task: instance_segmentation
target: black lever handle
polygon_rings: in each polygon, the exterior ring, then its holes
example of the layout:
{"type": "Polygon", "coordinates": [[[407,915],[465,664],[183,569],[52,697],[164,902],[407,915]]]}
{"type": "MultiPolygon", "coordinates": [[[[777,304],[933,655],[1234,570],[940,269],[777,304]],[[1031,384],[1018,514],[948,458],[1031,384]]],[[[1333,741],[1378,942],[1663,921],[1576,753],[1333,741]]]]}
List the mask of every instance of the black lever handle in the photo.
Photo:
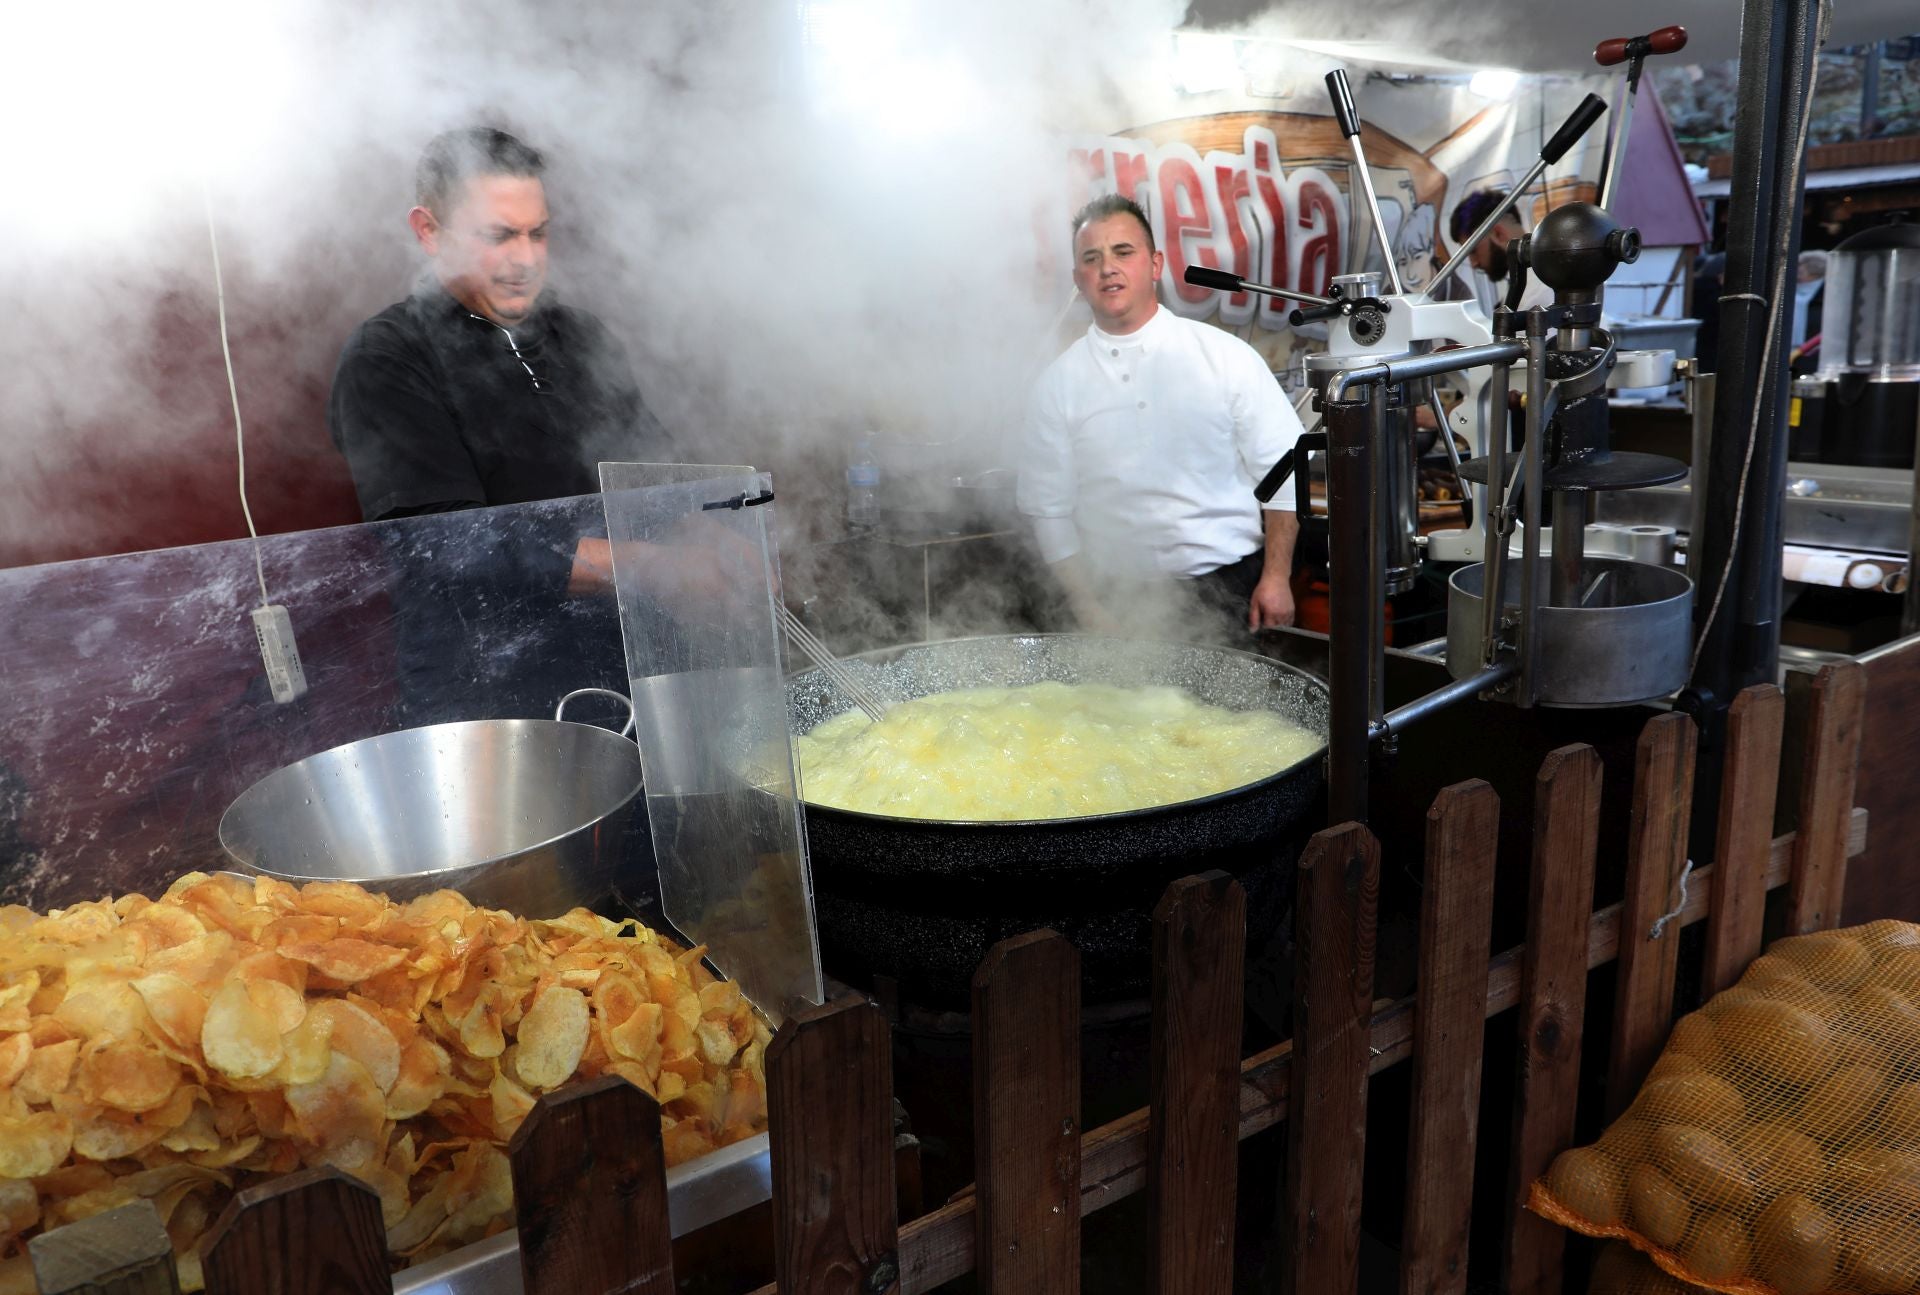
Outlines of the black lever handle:
{"type": "Polygon", "coordinates": [[[1323,451],[1327,450],[1327,435],[1323,432],[1302,432],[1293,447],[1286,452],[1255,488],[1256,499],[1263,504],[1270,502],[1298,466],[1295,495],[1297,515],[1303,519],[1309,514],[1311,505],[1310,490],[1309,455],[1316,450],[1323,451]]]}
{"type": "Polygon", "coordinates": [[[1540,157],[1550,164],[1557,163],[1565,154],[1607,110],[1607,105],[1599,96],[1589,93],[1586,97],[1541,150],[1540,157]]]}
{"type": "Polygon", "coordinates": [[[1298,445],[1294,448],[1290,448],[1256,486],[1254,492],[1257,500],[1263,504],[1269,502],[1276,494],[1292,473],[1298,445]]]}
{"type": "Polygon", "coordinates": [[[1243,277],[1223,270],[1190,264],[1185,269],[1183,278],[1187,283],[1216,290],[1236,293],[1242,291],[1244,282],[1243,277]]]}
{"type": "Polygon", "coordinates": [[[1511,243],[1509,248],[1510,266],[1504,303],[1509,310],[1518,311],[1528,284],[1531,253],[1531,235],[1523,235],[1511,243]]]}
{"type": "Polygon", "coordinates": [[[1325,79],[1336,119],[1344,137],[1351,138],[1359,134],[1361,127],[1346,70],[1337,68],[1327,74],[1325,79]]]}
{"type": "Polygon", "coordinates": [[[1289,323],[1294,327],[1299,327],[1307,323],[1333,319],[1351,313],[1354,308],[1353,303],[1342,301],[1320,306],[1293,309],[1289,315],[1289,323]]]}

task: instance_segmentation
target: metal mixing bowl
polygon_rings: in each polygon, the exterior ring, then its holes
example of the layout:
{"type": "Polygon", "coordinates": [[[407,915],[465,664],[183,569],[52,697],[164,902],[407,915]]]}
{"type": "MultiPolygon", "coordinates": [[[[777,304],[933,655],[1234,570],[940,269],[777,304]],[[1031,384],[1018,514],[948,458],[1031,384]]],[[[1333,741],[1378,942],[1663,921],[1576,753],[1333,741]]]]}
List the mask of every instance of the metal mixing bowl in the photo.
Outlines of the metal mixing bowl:
{"type": "Polygon", "coordinates": [[[442,888],[458,891],[477,904],[531,917],[550,917],[603,898],[614,888],[624,824],[642,784],[639,751],[632,740],[593,726],[561,721],[515,719],[446,723],[378,735],[316,754],[266,776],[238,797],[220,820],[220,844],[241,867],[298,884],[316,880],[349,880],[401,900],[442,888]]]}

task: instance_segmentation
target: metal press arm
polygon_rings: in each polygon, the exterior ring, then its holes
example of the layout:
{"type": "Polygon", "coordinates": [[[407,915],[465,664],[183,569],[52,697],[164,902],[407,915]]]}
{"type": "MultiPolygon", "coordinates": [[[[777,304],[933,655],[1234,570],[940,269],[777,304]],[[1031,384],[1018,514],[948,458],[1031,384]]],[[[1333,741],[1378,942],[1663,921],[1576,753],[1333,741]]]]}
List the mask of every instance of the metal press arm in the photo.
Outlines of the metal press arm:
{"type": "Polygon", "coordinates": [[[1598,206],[1611,211],[1614,192],[1622,170],[1638,86],[1645,58],[1651,55],[1677,52],[1685,47],[1688,34],[1683,26],[1673,25],[1639,37],[1616,38],[1601,42],[1595,49],[1595,61],[1604,68],[1624,62],[1628,64],[1620,108],[1612,125],[1605,172],[1599,191],[1598,206]]]}
{"type": "Polygon", "coordinates": [[[1306,293],[1247,280],[1242,276],[1227,271],[1206,267],[1189,265],[1184,272],[1184,279],[1189,284],[1230,293],[1250,292],[1319,307],[1339,305],[1335,298],[1306,293]]]}
{"type": "Polygon", "coordinates": [[[1348,140],[1354,159],[1354,170],[1362,185],[1371,215],[1373,229],[1379,238],[1390,285],[1394,295],[1402,295],[1405,291],[1383,222],[1378,199],[1360,137],[1361,126],[1345,69],[1337,68],[1327,74],[1326,81],[1335,116],[1343,134],[1348,140]]]}
{"type": "Polygon", "coordinates": [[[1605,101],[1590,93],[1543,147],[1538,158],[1517,184],[1510,189],[1504,202],[1486,216],[1481,223],[1426,286],[1420,295],[1429,296],[1438,285],[1447,281],[1458,267],[1487,236],[1497,224],[1551,165],[1555,164],[1607,109],[1605,101]]]}

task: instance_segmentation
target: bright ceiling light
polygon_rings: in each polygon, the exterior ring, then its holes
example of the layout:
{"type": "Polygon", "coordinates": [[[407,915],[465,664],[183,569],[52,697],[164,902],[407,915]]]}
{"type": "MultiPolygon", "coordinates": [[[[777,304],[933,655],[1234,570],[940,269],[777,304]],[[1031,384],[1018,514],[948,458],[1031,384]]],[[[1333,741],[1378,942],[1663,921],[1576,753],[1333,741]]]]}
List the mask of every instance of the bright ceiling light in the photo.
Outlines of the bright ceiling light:
{"type": "Polygon", "coordinates": [[[1173,78],[1176,87],[1188,94],[1200,94],[1229,88],[1239,82],[1242,74],[1235,42],[1227,38],[1175,33],[1174,37],[1173,78]]]}
{"type": "Polygon", "coordinates": [[[1473,73],[1468,87],[1474,95],[1489,99],[1503,100],[1511,98],[1519,83],[1520,73],[1512,69],[1492,68],[1473,73]]]}
{"type": "Polygon", "coordinates": [[[978,76],[959,56],[930,48],[927,37],[907,24],[907,13],[884,0],[810,0],[798,9],[816,106],[829,115],[900,139],[957,131],[986,109],[985,91],[978,76]],[[904,104],[918,105],[914,111],[901,111],[904,104]]]}

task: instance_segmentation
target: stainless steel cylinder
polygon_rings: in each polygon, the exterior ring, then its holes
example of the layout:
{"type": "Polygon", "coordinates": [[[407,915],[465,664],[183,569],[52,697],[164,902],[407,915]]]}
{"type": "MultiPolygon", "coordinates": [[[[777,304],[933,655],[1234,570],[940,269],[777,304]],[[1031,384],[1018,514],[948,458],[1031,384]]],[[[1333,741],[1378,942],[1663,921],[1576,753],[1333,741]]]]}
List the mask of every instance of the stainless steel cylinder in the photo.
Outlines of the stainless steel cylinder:
{"type": "MultiPolygon", "coordinates": [[[[1692,583],[1677,570],[1622,559],[1593,557],[1585,560],[1586,596],[1582,606],[1551,606],[1546,597],[1549,571],[1537,571],[1532,639],[1539,649],[1533,675],[1534,702],[1548,706],[1591,707],[1628,705],[1669,695],[1686,684],[1691,643],[1692,583]]],[[[1485,563],[1457,570],[1450,581],[1448,651],[1449,672],[1461,679],[1480,670],[1486,575],[1485,563]]],[[[1501,605],[1512,615],[1522,605],[1521,568],[1509,563],[1503,573],[1501,605]]]]}
{"type": "Polygon", "coordinates": [[[1381,559],[1381,586],[1384,594],[1401,594],[1414,586],[1424,556],[1416,541],[1419,534],[1418,493],[1418,469],[1411,409],[1405,405],[1386,410],[1376,458],[1379,540],[1381,559]]]}

